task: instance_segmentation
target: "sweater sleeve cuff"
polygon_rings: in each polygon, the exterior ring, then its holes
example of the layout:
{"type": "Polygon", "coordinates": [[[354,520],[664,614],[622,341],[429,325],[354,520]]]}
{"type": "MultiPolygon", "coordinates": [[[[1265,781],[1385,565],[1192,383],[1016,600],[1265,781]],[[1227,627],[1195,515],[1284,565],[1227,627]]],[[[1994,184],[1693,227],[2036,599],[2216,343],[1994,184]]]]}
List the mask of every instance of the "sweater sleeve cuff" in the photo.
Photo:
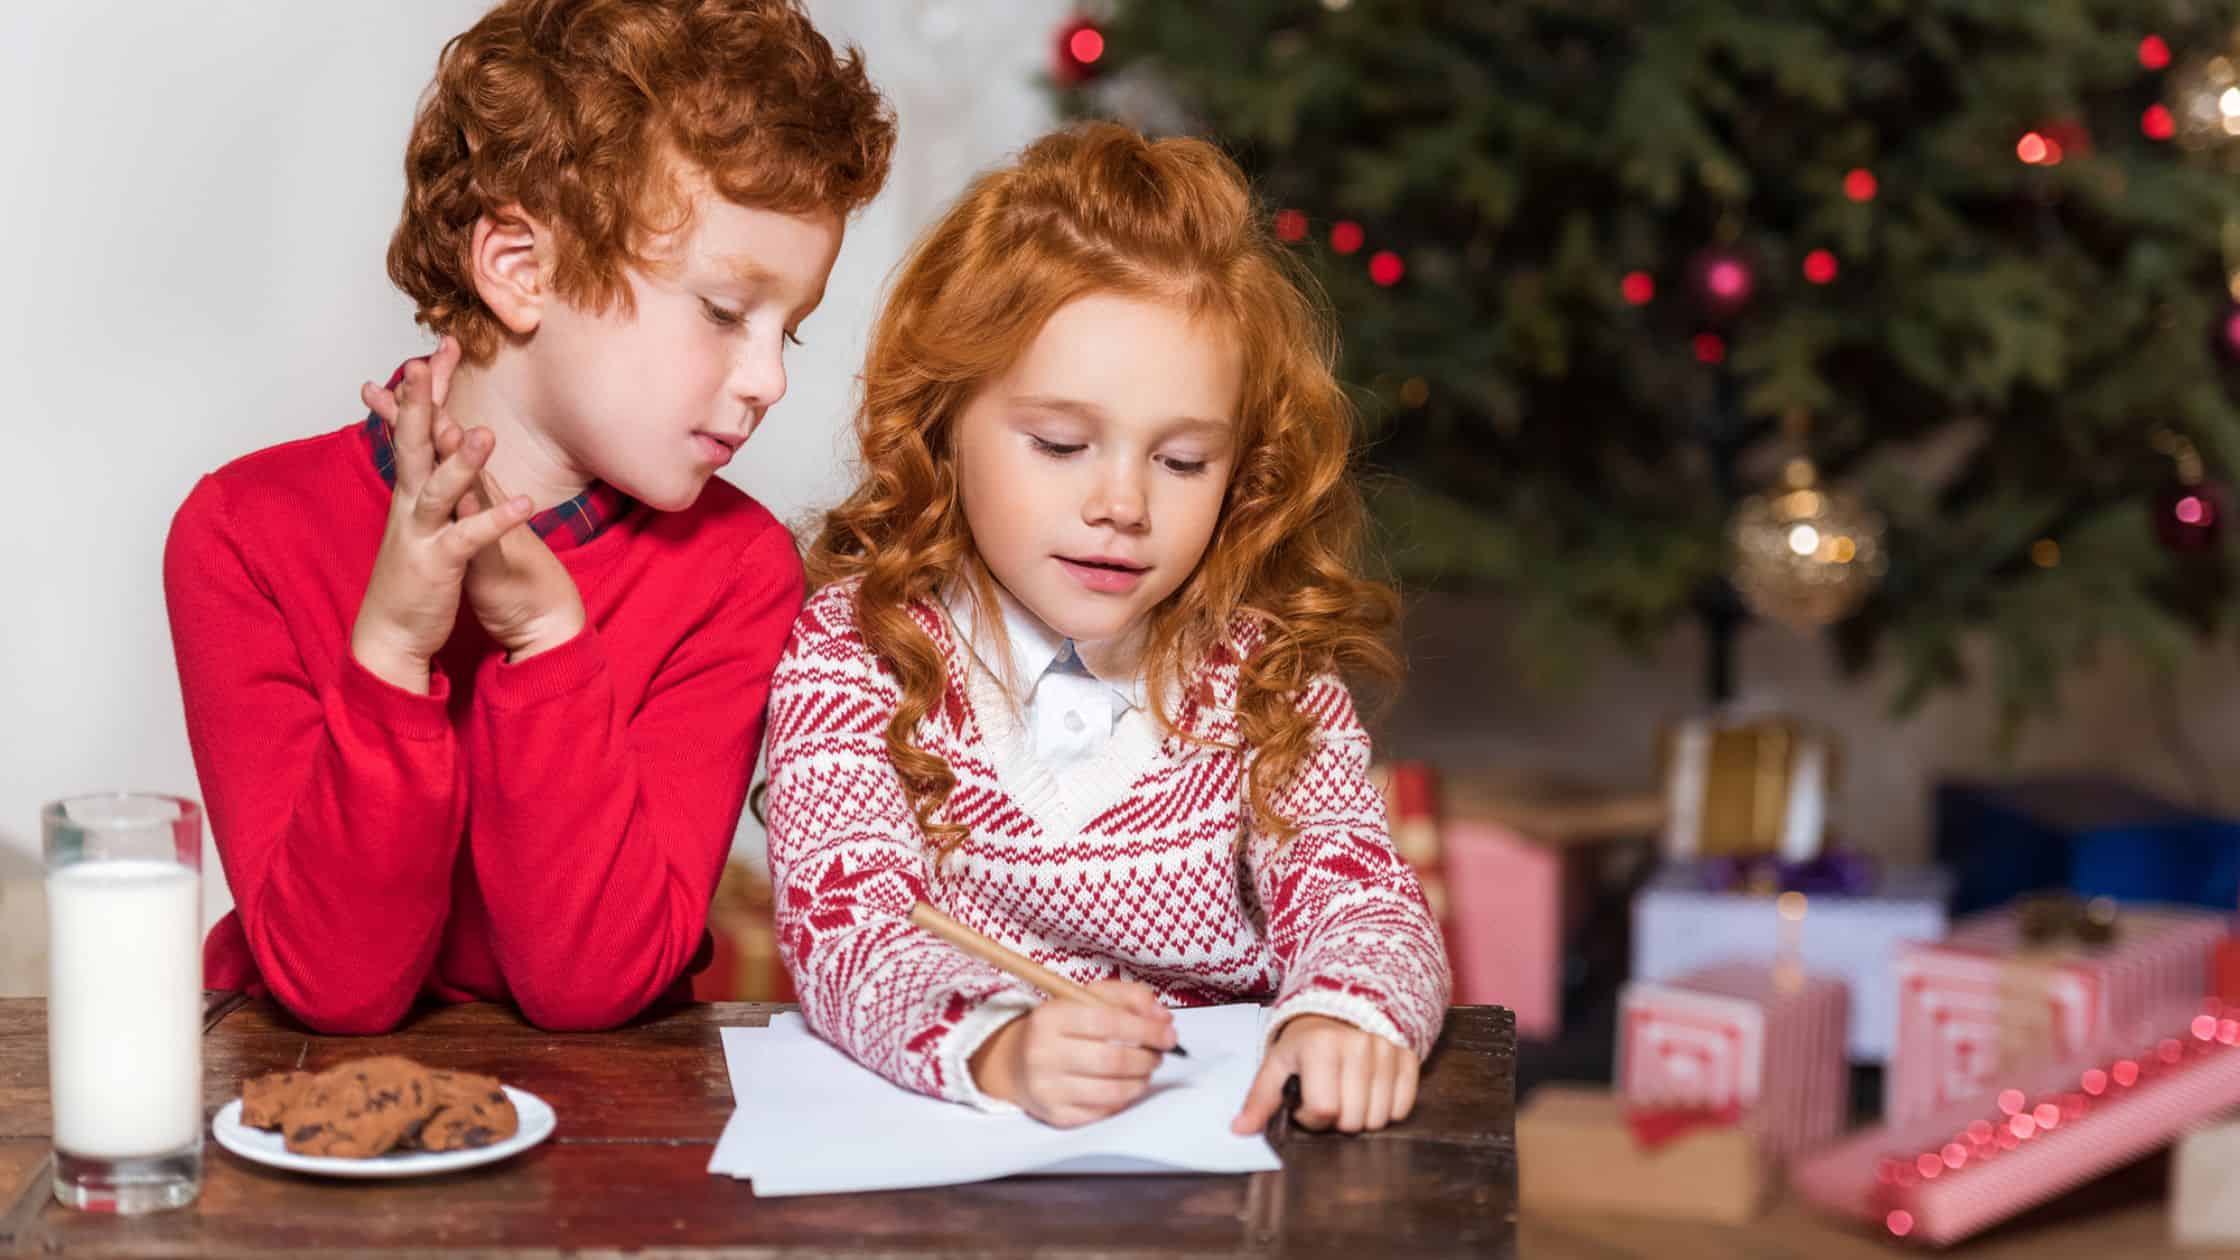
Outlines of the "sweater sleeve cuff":
{"type": "Polygon", "coordinates": [[[561,645],[517,663],[508,663],[502,653],[492,653],[482,664],[476,683],[477,700],[503,709],[520,710],[579,692],[606,668],[603,645],[595,629],[588,625],[561,645]]]}
{"type": "Polygon", "coordinates": [[[427,741],[449,738],[451,731],[447,710],[451,684],[440,668],[431,666],[429,692],[424,695],[409,691],[372,674],[356,657],[345,652],[343,665],[337,676],[337,690],[346,708],[400,738],[427,741]]]}
{"type": "Polygon", "coordinates": [[[1269,1014],[1263,1044],[1263,1054],[1271,1046],[1286,1022],[1297,1016],[1312,1014],[1336,1019],[1392,1042],[1420,1058],[1428,1054],[1429,1046],[1417,1047],[1376,1003],[1357,993],[1308,986],[1279,1001],[1269,1014]]]}
{"type": "Polygon", "coordinates": [[[970,1060],[991,1036],[1014,1020],[1033,1011],[1040,1001],[1028,990],[1015,988],[998,991],[981,1000],[944,1038],[939,1051],[945,1081],[950,1082],[950,1098],[990,1114],[1018,1114],[1021,1108],[993,1097],[980,1090],[970,1071],[970,1060]]]}

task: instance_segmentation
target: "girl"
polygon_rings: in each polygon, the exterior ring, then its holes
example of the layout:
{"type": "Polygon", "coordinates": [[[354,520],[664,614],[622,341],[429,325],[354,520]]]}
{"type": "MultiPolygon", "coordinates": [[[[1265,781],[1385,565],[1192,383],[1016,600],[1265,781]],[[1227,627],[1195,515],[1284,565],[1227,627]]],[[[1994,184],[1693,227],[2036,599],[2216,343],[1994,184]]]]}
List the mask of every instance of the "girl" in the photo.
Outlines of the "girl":
{"type": "Polygon", "coordinates": [[[1392,849],[1343,671],[1397,672],[1384,639],[1396,598],[1355,571],[1363,509],[1346,473],[1352,420],[1331,368],[1331,338],[1232,162],[1198,140],[1153,140],[1105,123],[1051,135],[973,186],[912,252],[875,327],[857,425],[864,481],[826,520],[806,559],[813,595],[772,680],[768,817],[781,949],[815,1030],[902,1086],[995,1110],[1013,1104],[1056,1126],[1103,1118],[1138,1099],[1174,1030],[1165,1006],[1273,999],[1271,1048],[1234,1127],[1248,1133],[1266,1124],[1296,1072],[1302,1124],[1361,1132],[1405,1118],[1450,992],[1447,962],[1417,882],[1392,849]],[[1051,1000],[905,922],[917,899],[1121,1002],[1126,1010],[1051,1000]]]}

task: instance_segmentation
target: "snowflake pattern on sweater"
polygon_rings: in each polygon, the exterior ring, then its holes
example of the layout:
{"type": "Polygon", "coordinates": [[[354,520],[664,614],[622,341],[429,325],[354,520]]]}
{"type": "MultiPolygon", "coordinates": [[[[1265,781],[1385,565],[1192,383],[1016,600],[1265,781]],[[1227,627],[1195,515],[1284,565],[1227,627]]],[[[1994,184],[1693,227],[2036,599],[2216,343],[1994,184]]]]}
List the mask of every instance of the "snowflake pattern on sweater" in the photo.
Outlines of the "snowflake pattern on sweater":
{"type": "Polygon", "coordinates": [[[958,780],[942,818],[969,826],[971,838],[941,862],[916,822],[883,738],[901,695],[892,671],[869,651],[856,627],[855,582],[825,588],[805,606],[771,683],[766,806],[780,948],[811,1028],[868,1067],[907,1089],[985,1107],[967,1063],[989,1034],[1039,1001],[1034,990],[906,922],[920,897],[978,931],[1079,982],[1125,978],[1150,984],[1170,1007],[1273,999],[1270,1027],[1307,1012],[1341,1019],[1426,1055],[1441,1026],[1452,983],[1440,935],[1415,877],[1390,844],[1383,799],[1367,777],[1370,744],[1340,679],[1318,678],[1300,700],[1320,729],[1311,753],[1277,800],[1298,830],[1286,844],[1248,823],[1234,706],[1240,665],[1258,642],[1257,628],[1241,618],[1229,643],[1201,662],[1174,713],[1181,733],[1161,736],[1147,714],[1131,715],[1101,754],[1057,778],[1028,757],[1016,710],[943,612],[927,603],[910,610],[949,662],[943,701],[917,725],[916,743],[946,758],[958,780]]]}

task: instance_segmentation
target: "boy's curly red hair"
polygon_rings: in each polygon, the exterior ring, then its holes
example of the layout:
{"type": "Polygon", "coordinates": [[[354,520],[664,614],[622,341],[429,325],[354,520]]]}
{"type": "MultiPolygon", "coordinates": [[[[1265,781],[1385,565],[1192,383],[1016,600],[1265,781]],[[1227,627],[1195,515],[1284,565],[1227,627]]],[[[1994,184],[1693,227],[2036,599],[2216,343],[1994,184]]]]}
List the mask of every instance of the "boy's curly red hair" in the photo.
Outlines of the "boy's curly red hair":
{"type": "MultiPolygon", "coordinates": [[[[1294,701],[1318,673],[1397,677],[1400,664],[1388,641],[1399,601],[1390,588],[1363,576],[1364,508],[1350,472],[1355,415],[1333,371],[1336,338],[1312,280],[1272,235],[1240,169],[1214,146],[1192,138],[1148,139],[1120,125],[1081,124],[1038,140],[1012,165],[982,176],[912,249],[874,326],[856,424],[864,478],[842,505],[828,513],[805,561],[814,586],[859,577],[858,623],[868,647],[896,672],[903,698],[884,736],[926,834],[945,849],[963,840],[963,827],[934,821],[956,783],[944,759],[911,743],[915,726],[940,701],[946,672],[939,650],[908,611],[912,601],[936,599],[951,574],[985,582],[960,503],[953,437],[955,422],[976,392],[1015,363],[1059,307],[1098,291],[1173,302],[1192,315],[1208,314],[1239,339],[1244,365],[1236,464],[1210,545],[1193,575],[1149,616],[1145,677],[1179,685],[1240,613],[1259,624],[1263,641],[1242,670],[1237,708],[1241,737],[1254,752],[1247,789],[1253,814],[1282,833],[1292,828],[1273,806],[1278,793],[1308,755],[1316,724],[1294,701]]],[[[1155,699],[1157,721],[1172,731],[1175,718],[1155,699]]]]}
{"type": "Polygon", "coordinates": [[[644,263],[648,243],[688,225],[690,199],[681,177],[696,176],[733,203],[794,214],[828,210],[844,217],[876,195],[887,175],[896,132],[892,113],[866,76],[858,49],[838,57],[795,0],[505,0],[445,47],[406,144],[406,200],[387,255],[390,277],[417,305],[420,324],[457,337],[469,359],[486,360],[507,333],[477,294],[468,267],[475,222],[485,213],[511,204],[552,230],[556,242],[555,289],[561,297],[596,311],[630,302],[623,269],[644,263]]]}

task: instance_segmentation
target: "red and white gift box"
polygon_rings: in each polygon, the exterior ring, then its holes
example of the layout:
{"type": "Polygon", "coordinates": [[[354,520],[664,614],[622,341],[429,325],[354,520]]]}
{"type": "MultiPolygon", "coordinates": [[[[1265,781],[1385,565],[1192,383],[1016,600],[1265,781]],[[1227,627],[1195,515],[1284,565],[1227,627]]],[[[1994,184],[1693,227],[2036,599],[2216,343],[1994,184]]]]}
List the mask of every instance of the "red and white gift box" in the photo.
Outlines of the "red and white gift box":
{"type": "Polygon", "coordinates": [[[1938,1247],[1959,1241],[2169,1144],[2182,1133],[2240,1105],[2240,1021],[2213,1002],[2190,1016],[2182,1009],[2143,1018],[2142,1027],[2160,1026],[2161,1035],[2101,1036],[2094,1049],[2065,1063],[2041,1064],[1979,1094],[1903,1121],[1862,1131],[1792,1167],[1791,1184],[1799,1195],[1822,1209],[1875,1223],[1891,1237],[1938,1247]]]}
{"type": "Polygon", "coordinates": [[[1842,980],[1751,961],[1714,965],[1668,981],[1629,983],[1622,994],[1617,1055],[1617,1088],[1630,1107],[1734,1109],[1768,1155],[1788,1156],[1825,1142],[1841,1129],[1848,1102],[1847,1050],[1848,988],[1842,980]]]}
{"type": "Polygon", "coordinates": [[[1902,946],[1895,964],[1898,1002],[1897,1040],[1885,1075],[1885,1117],[1896,1123],[1975,1096],[2001,1076],[2040,1063],[2074,1058],[2110,1030],[2131,1027],[2151,1011],[2192,1002],[2208,992],[2211,952],[2229,929],[2229,916],[2217,912],[2162,908],[2127,910],[2118,915],[2115,940],[2098,948],[2069,943],[2035,948],[2024,941],[2016,911],[2007,907],[1963,919],[1943,941],[1902,946]]]}

